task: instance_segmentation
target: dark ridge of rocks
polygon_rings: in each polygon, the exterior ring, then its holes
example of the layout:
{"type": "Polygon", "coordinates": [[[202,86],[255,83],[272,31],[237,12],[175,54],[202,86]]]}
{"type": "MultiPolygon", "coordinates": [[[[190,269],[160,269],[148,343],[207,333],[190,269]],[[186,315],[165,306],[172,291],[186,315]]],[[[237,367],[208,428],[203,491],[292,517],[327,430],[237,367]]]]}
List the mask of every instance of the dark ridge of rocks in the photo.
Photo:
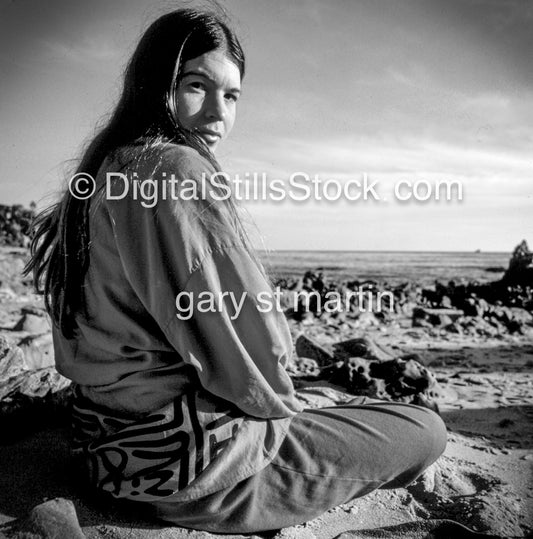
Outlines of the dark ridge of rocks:
{"type": "Polygon", "coordinates": [[[30,229],[32,221],[35,216],[35,212],[36,204],[32,202],[29,209],[25,208],[20,204],[10,205],[4,205],[0,204],[0,245],[14,246],[19,247],[28,247],[30,243],[30,229]]]}
{"type": "Polygon", "coordinates": [[[485,268],[484,272],[485,271],[491,273],[504,273],[506,270],[506,268],[502,266],[492,266],[485,268]]]}
{"type": "Polygon", "coordinates": [[[424,288],[415,283],[409,282],[394,286],[371,280],[329,281],[322,272],[307,271],[300,279],[279,279],[275,284],[281,291],[281,305],[288,318],[305,323],[314,319],[335,320],[341,323],[347,318],[358,320],[361,326],[385,324],[399,316],[411,316],[414,327],[440,328],[456,333],[484,336],[496,336],[504,334],[520,334],[533,325],[533,255],[524,240],[514,251],[508,267],[502,279],[487,283],[471,282],[458,284],[452,281],[446,284],[436,281],[433,288],[424,288]],[[344,299],[352,293],[359,294],[357,298],[352,297],[346,304],[346,308],[335,311],[325,307],[332,292],[344,299]],[[375,298],[381,296],[383,301],[377,310],[375,298]]]}

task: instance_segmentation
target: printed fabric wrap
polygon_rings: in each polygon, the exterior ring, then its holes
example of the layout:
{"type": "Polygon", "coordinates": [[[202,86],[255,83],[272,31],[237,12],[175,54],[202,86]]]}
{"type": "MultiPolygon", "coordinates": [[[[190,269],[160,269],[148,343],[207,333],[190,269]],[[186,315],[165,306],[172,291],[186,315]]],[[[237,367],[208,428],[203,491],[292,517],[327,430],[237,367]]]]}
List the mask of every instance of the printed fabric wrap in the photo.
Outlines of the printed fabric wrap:
{"type": "MultiPolygon", "coordinates": [[[[140,418],[122,417],[93,403],[82,395],[76,386],[72,414],[74,455],[82,456],[88,471],[90,484],[100,490],[108,492],[115,497],[147,502],[151,502],[171,497],[187,489],[208,467],[212,466],[227,449],[241,427],[245,418],[241,411],[229,402],[215,397],[204,391],[193,391],[182,395],[166,406],[140,418]]],[[[264,449],[268,452],[273,449],[272,425],[270,421],[264,421],[265,429],[264,449]]]]}

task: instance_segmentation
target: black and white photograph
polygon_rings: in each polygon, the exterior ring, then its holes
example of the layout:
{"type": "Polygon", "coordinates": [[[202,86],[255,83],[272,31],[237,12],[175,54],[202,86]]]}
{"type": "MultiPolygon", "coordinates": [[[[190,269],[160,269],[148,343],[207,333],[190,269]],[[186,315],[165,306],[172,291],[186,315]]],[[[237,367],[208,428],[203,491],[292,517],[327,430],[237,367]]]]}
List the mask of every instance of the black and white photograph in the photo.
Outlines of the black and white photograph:
{"type": "Polygon", "coordinates": [[[533,2],[521,0],[0,0],[0,485],[0,539],[396,539],[525,538],[533,536],[533,2]]]}

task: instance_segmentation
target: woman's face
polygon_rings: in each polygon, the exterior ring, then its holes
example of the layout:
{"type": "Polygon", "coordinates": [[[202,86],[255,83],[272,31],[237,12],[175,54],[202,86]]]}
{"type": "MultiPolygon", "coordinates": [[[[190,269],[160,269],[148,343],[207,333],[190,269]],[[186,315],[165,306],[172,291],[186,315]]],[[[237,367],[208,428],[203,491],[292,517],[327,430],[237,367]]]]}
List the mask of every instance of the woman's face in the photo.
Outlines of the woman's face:
{"type": "Polygon", "coordinates": [[[222,51],[214,50],[186,62],[183,67],[183,73],[177,91],[178,119],[181,126],[198,134],[208,146],[211,151],[215,150],[220,141],[228,135],[234,124],[236,112],[236,103],[240,94],[240,73],[238,68],[222,51]]]}

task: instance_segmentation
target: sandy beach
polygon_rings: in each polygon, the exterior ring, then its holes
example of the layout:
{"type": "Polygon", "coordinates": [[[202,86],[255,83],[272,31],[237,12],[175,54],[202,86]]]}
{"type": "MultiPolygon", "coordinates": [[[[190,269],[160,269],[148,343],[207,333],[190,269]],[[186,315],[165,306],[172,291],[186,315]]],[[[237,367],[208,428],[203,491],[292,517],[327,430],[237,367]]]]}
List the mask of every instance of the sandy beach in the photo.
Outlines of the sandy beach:
{"type": "MultiPolygon", "coordinates": [[[[368,345],[367,361],[387,358],[413,358],[432,373],[432,385],[424,392],[438,408],[448,428],[448,445],[444,455],[424,477],[407,488],[377,492],[334,509],[308,524],[266,534],[259,537],[320,538],[395,537],[391,535],[365,535],[360,531],[411,522],[414,527],[402,532],[402,537],[434,537],[422,527],[433,519],[452,519],[476,531],[501,537],[526,537],[532,532],[533,500],[532,466],[533,462],[533,316],[525,308],[513,307],[510,312],[520,327],[492,324],[493,331],[486,329],[484,317],[464,317],[454,322],[464,329],[454,330],[449,324],[413,323],[412,307],[400,309],[383,317],[370,313],[346,313],[342,316],[309,314],[304,316],[287,315],[295,344],[304,335],[316,349],[337,361],[335,343],[362,338],[368,345]]],[[[23,537],[12,530],[24,525],[24,518],[33,507],[57,497],[72,501],[82,532],[89,538],[148,538],[215,537],[211,534],[157,525],[115,503],[103,502],[88,495],[76,479],[76,471],[69,455],[65,422],[60,395],[67,384],[54,370],[49,322],[43,311],[42,299],[31,292],[28,281],[19,276],[27,256],[25,249],[5,246],[0,248],[0,337],[2,341],[1,399],[4,440],[0,449],[0,523],[6,536],[23,537]]],[[[293,363],[289,367],[301,399],[309,407],[329,406],[354,397],[347,387],[333,382],[316,358],[299,356],[296,345],[293,363]]],[[[290,294],[287,284],[284,294],[290,294]]]]}

